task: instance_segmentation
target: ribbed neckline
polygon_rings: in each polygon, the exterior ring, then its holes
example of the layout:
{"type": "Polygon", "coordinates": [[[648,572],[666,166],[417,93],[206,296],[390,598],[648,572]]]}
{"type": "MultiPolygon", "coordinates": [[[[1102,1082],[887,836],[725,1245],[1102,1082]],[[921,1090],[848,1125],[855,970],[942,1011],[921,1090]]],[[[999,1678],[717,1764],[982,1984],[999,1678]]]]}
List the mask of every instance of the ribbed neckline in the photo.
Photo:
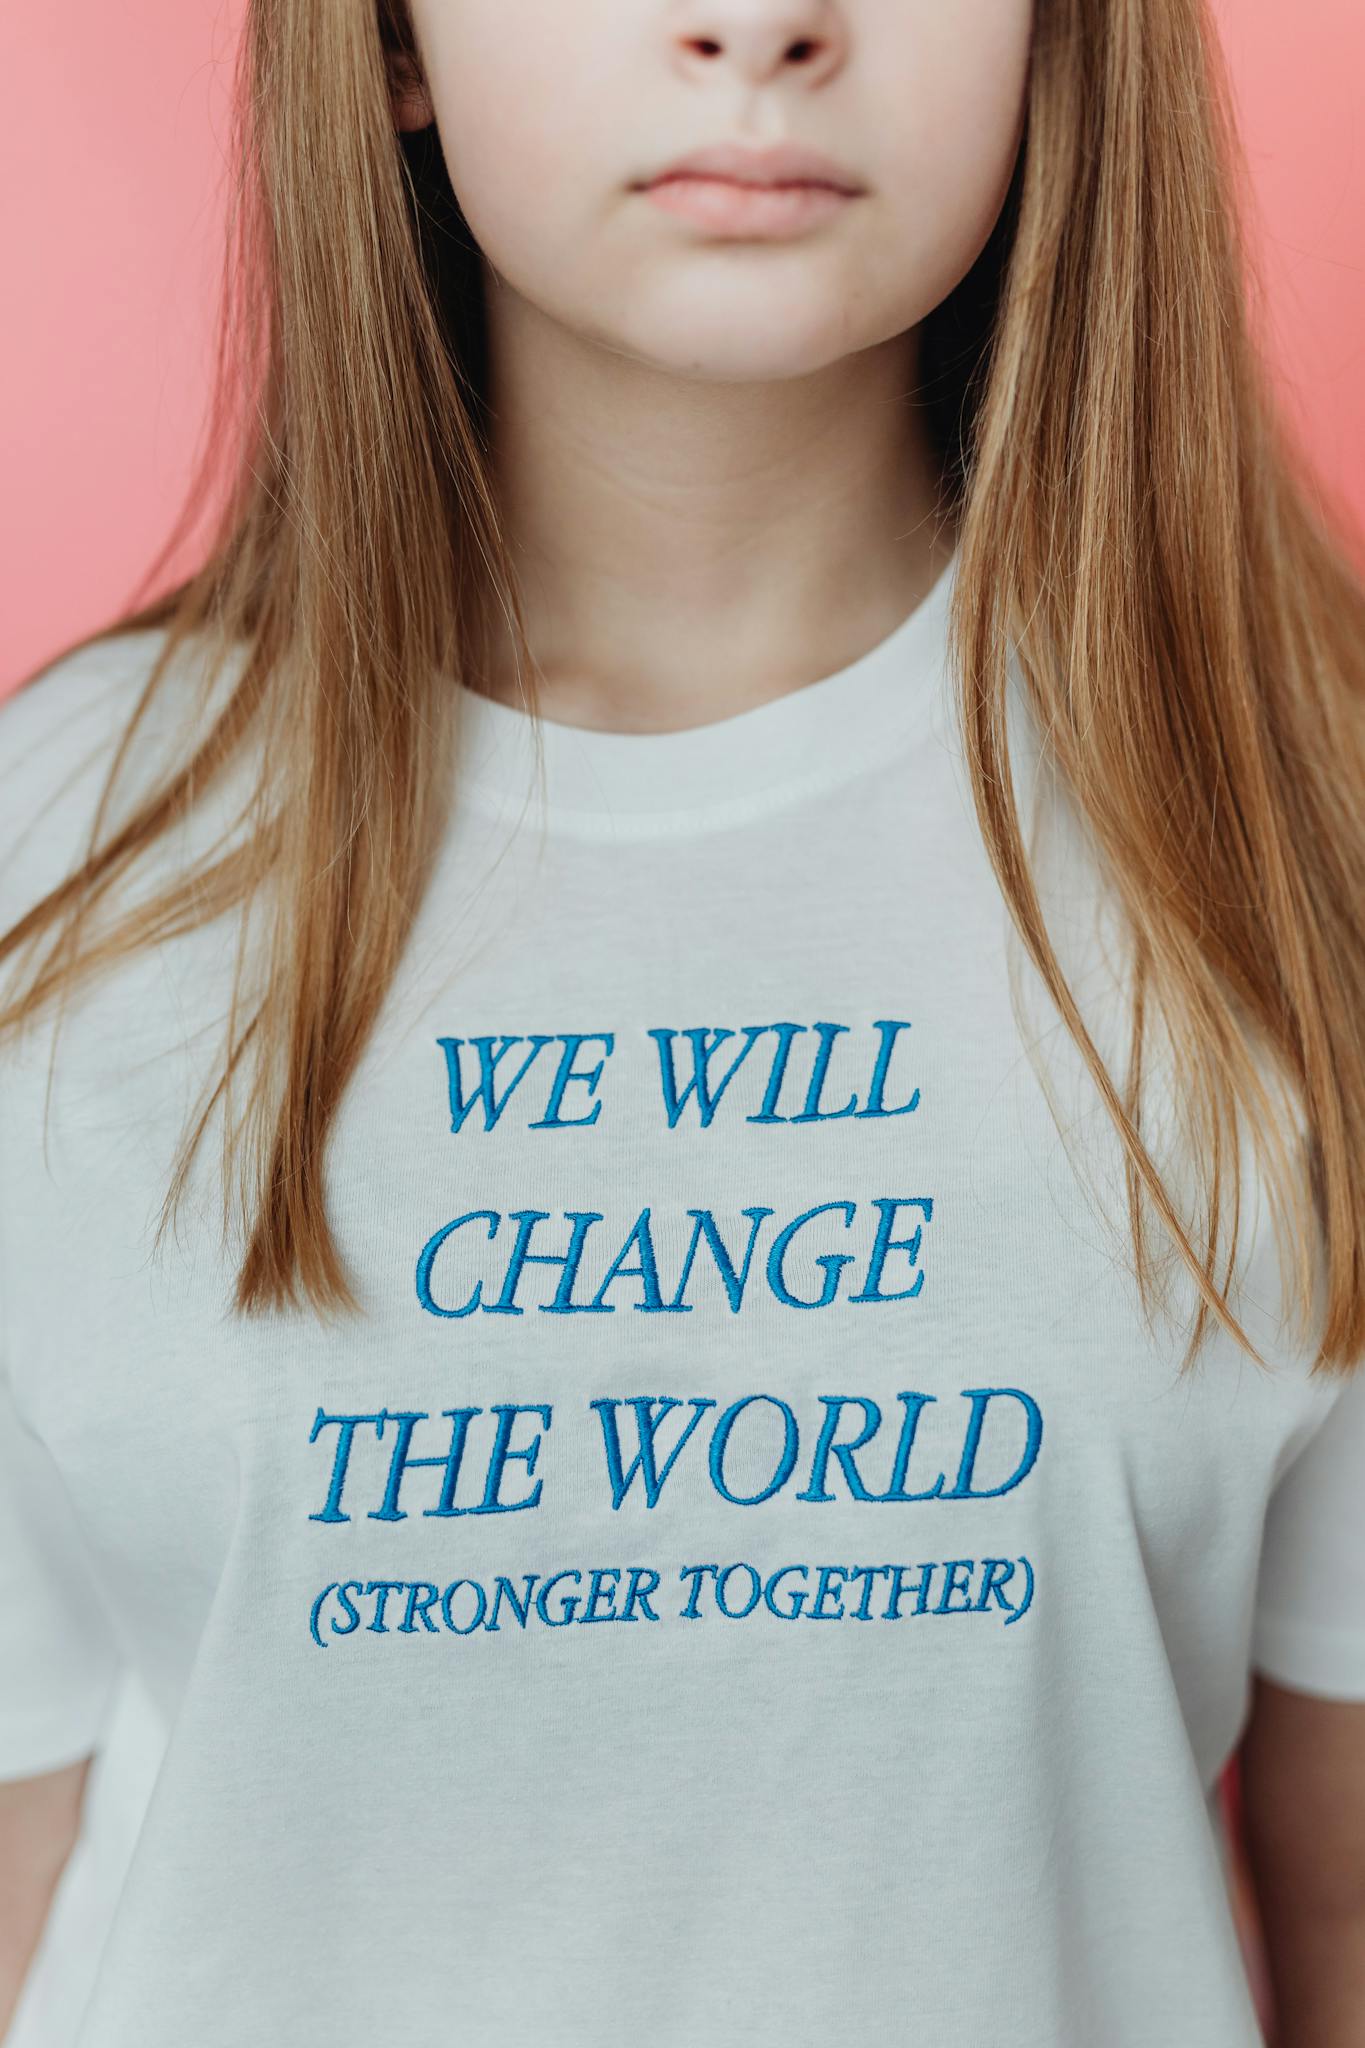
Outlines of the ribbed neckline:
{"type": "Polygon", "coordinates": [[[733,716],[673,732],[640,734],[604,731],[552,722],[462,688],[459,795],[482,811],[536,817],[547,827],[589,837],[656,837],[745,822],[845,779],[897,751],[936,709],[946,658],[946,626],[958,562],[954,554],[920,603],[883,639],[843,668],[733,716]]]}

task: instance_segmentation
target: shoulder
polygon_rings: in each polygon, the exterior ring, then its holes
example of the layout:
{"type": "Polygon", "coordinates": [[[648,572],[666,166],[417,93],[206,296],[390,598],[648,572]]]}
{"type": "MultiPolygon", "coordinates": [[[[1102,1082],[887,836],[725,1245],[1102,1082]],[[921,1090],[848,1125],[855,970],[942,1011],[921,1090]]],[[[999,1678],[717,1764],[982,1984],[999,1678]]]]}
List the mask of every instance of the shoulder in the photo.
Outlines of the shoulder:
{"type": "MultiPolygon", "coordinates": [[[[57,659],[0,701],[0,814],[8,828],[23,815],[40,808],[66,782],[110,765],[147,685],[169,645],[169,630],[160,626],[91,640],[57,659]]],[[[168,738],[171,723],[182,722],[191,703],[200,701],[195,681],[203,676],[203,645],[196,641],[176,653],[140,751],[146,767],[147,741],[168,738]]]]}
{"type": "Polygon", "coordinates": [[[63,655],[0,702],[0,932],[10,926],[83,860],[97,824],[112,770],[119,765],[106,823],[127,815],[185,755],[196,729],[200,729],[212,677],[202,641],[187,641],[168,661],[169,630],[158,627],[104,636],[63,655]],[[120,754],[148,685],[162,667],[156,691],[120,761],[120,754]]]}

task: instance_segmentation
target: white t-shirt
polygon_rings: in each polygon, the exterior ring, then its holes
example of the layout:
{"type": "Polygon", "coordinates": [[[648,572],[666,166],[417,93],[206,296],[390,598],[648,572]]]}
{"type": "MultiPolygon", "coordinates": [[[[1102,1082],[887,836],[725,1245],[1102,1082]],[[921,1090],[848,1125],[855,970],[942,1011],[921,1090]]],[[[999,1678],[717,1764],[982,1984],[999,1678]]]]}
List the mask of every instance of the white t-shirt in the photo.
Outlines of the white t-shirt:
{"type": "MultiPolygon", "coordinates": [[[[362,1313],[234,1316],[209,1143],[176,1232],[151,1246],[178,1139],[220,1049],[235,950],[221,923],[126,964],[75,1001],[62,1028],[45,1136],[48,1030],[3,1055],[0,1776],[53,1768],[99,1743],[125,1666],[156,1700],[170,1733],[79,2036],[79,2048],[366,2048],[377,2040],[506,2048],[793,2048],[831,2041],[925,2041],[944,2048],[1248,2048],[1259,2039],[1223,1879],[1215,1786],[1243,1725],[1252,1665],[1307,1691],[1365,1700],[1365,1382],[1315,1379],[1278,1318],[1277,1262],[1259,1210],[1242,1311],[1269,1370],[1216,1333],[1193,1374],[1179,1376],[1184,1325],[1144,1325],[1130,1269],[1117,1140],[1063,1028],[1033,997],[1065,1144],[1009,999],[1016,944],[971,811],[943,650],[951,570],[917,611],[849,668],[727,721],[658,737],[545,728],[541,783],[520,712],[468,698],[457,817],[395,991],[344,1105],[327,1168],[328,1202],[362,1313]]],[[[105,760],[158,643],[146,634],[74,657],[0,711],[5,920],[64,870],[88,827],[105,760]]],[[[1064,834],[1051,897],[1059,942],[1104,1014],[1101,895],[1064,834]]]]}

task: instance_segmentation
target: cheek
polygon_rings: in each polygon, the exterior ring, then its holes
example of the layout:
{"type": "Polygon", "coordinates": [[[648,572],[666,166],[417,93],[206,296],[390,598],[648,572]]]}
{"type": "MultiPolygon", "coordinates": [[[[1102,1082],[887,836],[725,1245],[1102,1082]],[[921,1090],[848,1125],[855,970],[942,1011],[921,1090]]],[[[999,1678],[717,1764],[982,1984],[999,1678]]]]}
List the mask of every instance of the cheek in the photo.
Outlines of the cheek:
{"type": "Polygon", "coordinates": [[[895,242],[910,256],[922,287],[939,299],[946,295],[973,264],[999,215],[1017,158],[1026,106],[1033,9],[1025,0],[964,0],[955,9],[921,11],[921,26],[900,75],[914,82],[903,108],[887,121],[887,133],[894,138],[883,159],[882,192],[896,223],[895,242]]]}
{"type": "MultiPolygon", "coordinates": [[[[592,80],[584,79],[576,90],[571,47],[544,28],[520,38],[478,6],[456,17],[441,10],[423,44],[427,75],[450,179],[473,234],[495,265],[503,248],[533,247],[552,236],[583,191],[572,167],[594,163],[589,116],[592,80]]],[[[499,0],[509,16],[525,9],[524,0],[499,0]]]]}

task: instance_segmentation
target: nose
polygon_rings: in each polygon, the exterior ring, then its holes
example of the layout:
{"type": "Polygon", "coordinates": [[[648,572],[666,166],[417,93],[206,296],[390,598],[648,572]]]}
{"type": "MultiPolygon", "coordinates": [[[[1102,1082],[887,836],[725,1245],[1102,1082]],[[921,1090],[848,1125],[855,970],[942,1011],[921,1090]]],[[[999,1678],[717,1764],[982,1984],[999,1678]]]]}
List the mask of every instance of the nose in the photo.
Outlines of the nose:
{"type": "Polygon", "coordinates": [[[846,54],[846,31],[842,7],[833,0],[684,0],[674,11],[670,34],[676,64],[689,75],[729,70],[748,85],[763,85],[783,75],[812,87],[826,82],[843,64],[846,54]]]}

